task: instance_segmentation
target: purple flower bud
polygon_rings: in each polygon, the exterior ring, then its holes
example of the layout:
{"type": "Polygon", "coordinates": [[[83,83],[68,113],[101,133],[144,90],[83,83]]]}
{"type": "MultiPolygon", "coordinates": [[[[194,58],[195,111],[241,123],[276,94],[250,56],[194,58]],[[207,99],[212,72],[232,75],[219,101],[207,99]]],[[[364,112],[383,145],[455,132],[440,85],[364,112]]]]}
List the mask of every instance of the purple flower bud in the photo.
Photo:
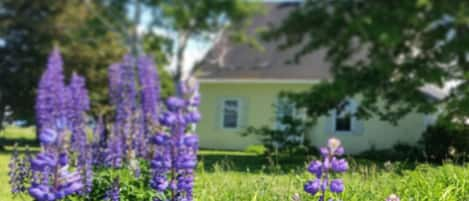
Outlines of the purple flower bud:
{"type": "Polygon", "coordinates": [[[50,187],[42,185],[39,185],[35,187],[31,187],[29,190],[29,194],[34,198],[39,201],[52,201],[56,200],[56,196],[49,190],[51,190],[50,187]]]}
{"type": "Polygon", "coordinates": [[[185,106],[186,103],[185,100],[177,97],[169,97],[166,103],[167,105],[168,110],[172,111],[173,112],[178,110],[185,106]]]}
{"type": "Polygon", "coordinates": [[[327,189],[329,180],[328,179],[324,179],[323,181],[322,179],[321,186],[321,191],[326,191],[327,189]]]}
{"type": "Polygon", "coordinates": [[[66,153],[61,153],[59,156],[59,163],[61,166],[65,166],[68,162],[68,157],[66,153]]]}
{"type": "Polygon", "coordinates": [[[320,149],[320,153],[322,157],[328,157],[329,156],[329,152],[328,148],[324,147],[321,147],[320,149]]]}
{"type": "Polygon", "coordinates": [[[34,170],[38,171],[42,171],[47,167],[51,167],[55,166],[57,160],[51,155],[43,153],[39,153],[35,158],[31,160],[31,168],[34,170]]]}
{"type": "Polygon", "coordinates": [[[151,184],[150,184],[152,188],[156,190],[161,192],[167,189],[169,184],[167,180],[164,176],[161,176],[157,175],[151,180],[151,184]]]}
{"type": "Polygon", "coordinates": [[[164,134],[160,133],[158,134],[157,134],[151,138],[153,143],[157,145],[163,145],[167,144],[169,140],[169,136],[168,136],[164,134]]]}
{"type": "Polygon", "coordinates": [[[201,117],[200,113],[197,111],[193,111],[189,113],[186,116],[186,121],[189,123],[198,123],[200,121],[201,117]]]}
{"type": "Polygon", "coordinates": [[[335,172],[344,172],[348,170],[348,164],[346,160],[344,159],[337,159],[334,157],[331,162],[332,168],[335,172]]]}
{"type": "Polygon", "coordinates": [[[191,169],[195,167],[196,167],[197,161],[196,162],[196,157],[194,157],[190,155],[185,155],[178,159],[177,166],[177,168],[186,169],[191,169]]]}
{"type": "Polygon", "coordinates": [[[308,169],[309,172],[316,175],[319,179],[321,177],[322,173],[322,163],[320,161],[316,160],[317,161],[313,161],[309,164],[308,169]]]}
{"type": "Polygon", "coordinates": [[[180,177],[178,180],[178,189],[185,189],[183,190],[191,189],[193,186],[193,177],[191,176],[187,177],[180,177]]]}
{"type": "Polygon", "coordinates": [[[162,124],[166,126],[170,126],[174,124],[177,120],[177,119],[176,115],[170,112],[167,112],[163,114],[160,118],[160,120],[161,124],[162,124]]]}
{"type": "Polygon", "coordinates": [[[69,195],[79,191],[85,186],[82,183],[78,182],[74,182],[72,183],[63,189],[63,192],[66,194],[64,195],[69,195]]]}
{"type": "Polygon", "coordinates": [[[40,142],[46,145],[49,145],[55,142],[57,138],[58,135],[56,131],[52,129],[44,129],[40,134],[39,136],[40,142]]]}
{"type": "Polygon", "coordinates": [[[184,144],[189,147],[195,146],[197,145],[199,140],[198,137],[199,136],[193,135],[186,135],[184,138],[184,144]]]}
{"type": "Polygon", "coordinates": [[[201,94],[198,93],[194,94],[194,95],[190,101],[190,105],[194,106],[195,107],[196,107],[200,105],[200,95],[201,94]]]}
{"type": "Polygon", "coordinates": [[[304,190],[308,193],[312,195],[314,195],[319,191],[321,182],[320,179],[316,179],[313,181],[308,181],[304,186],[304,190]]]}
{"type": "Polygon", "coordinates": [[[326,171],[330,169],[331,169],[332,166],[331,161],[329,158],[330,157],[328,157],[324,159],[323,163],[323,167],[326,171]]]}
{"type": "Polygon", "coordinates": [[[169,188],[172,190],[177,190],[177,182],[175,180],[171,180],[170,185],[169,183],[169,188]]]}
{"type": "Polygon", "coordinates": [[[331,181],[330,188],[331,192],[338,193],[339,193],[343,192],[344,188],[344,185],[341,179],[335,179],[331,181]]]}
{"type": "Polygon", "coordinates": [[[334,154],[337,156],[342,156],[344,153],[344,148],[341,146],[336,149],[334,154]]]}

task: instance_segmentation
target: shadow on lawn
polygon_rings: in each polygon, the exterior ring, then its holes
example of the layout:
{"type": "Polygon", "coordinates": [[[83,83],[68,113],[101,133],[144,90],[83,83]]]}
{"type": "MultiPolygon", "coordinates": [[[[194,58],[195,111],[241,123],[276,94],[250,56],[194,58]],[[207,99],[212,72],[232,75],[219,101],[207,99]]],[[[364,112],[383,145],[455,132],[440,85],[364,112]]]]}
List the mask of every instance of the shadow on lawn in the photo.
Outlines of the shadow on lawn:
{"type": "Polygon", "coordinates": [[[207,154],[201,153],[199,156],[199,160],[205,171],[211,172],[215,171],[219,169],[226,171],[251,172],[257,172],[261,171],[267,173],[282,173],[294,171],[304,171],[305,166],[306,162],[306,157],[300,157],[296,156],[290,157],[280,157],[276,159],[267,157],[262,155],[242,155],[222,154],[224,153],[216,154],[207,154]]]}
{"type": "Polygon", "coordinates": [[[38,147],[39,145],[38,141],[34,139],[24,138],[14,138],[16,139],[6,138],[0,137],[0,147],[11,146],[12,146],[16,143],[17,143],[19,147],[23,147],[27,146],[32,147],[38,147]]]}
{"type": "MultiPolygon", "coordinates": [[[[210,153],[202,152],[199,155],[199,162],[204,171],[211,172],[220,171],[255,172],[259,172],[277,174],[281,174],[293,172],[304,172],[308,163],[318,156],[304,155],[283,156],[275,160],[262,155],[253,155],[231,154],[228,152],[210,153]]],[[[419,162],[415,161],[379,161],[358,157],[346,156],[348,163],[349,161],[351,171],[360,172],[367,175],[372,173],[387,172],[391,171],[400,174],[404,171],[413,170],[418,166],[419,162]]]]}

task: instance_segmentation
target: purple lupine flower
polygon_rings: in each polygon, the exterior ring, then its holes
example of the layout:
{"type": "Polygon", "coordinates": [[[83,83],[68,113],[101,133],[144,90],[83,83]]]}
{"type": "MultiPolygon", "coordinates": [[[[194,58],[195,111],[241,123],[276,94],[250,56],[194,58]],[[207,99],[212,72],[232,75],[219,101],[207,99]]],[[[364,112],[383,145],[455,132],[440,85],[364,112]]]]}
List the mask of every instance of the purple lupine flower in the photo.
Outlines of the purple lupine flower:
{"type": "Polygon", "coordinates": [[[70,129],[72,133],[71,138],[71,148],[76,152],[81,151],[81,147],[87,144],[86,139],[87,141],[86,133],[84,129],[85,123],[84,115],[86,111],[90,109],[90,103],[87,91],[85,85],[85,79],[75,73],[72,76],[69,86],[67,88],[69,94],[68,109],[67,107],[68,118],[67,122],[68,122],[70,129]]]}
{"type": "MultiPolygon", "coordinates": [[[[54,49],[50,55],[46,72],[42,76],[38,89],[38,93],[36,101],[36,117],[40,143],[41,143],[41,152],[29,159],[29,166],[32,172],[26,174],[31,176],[31,186],[28,193],[37,201],[52,201],[62,199],[69,195],[79,192],[83,187],[81,176],[78,171],[69,172],[68,167],[68,152],[67,154],[66,128],[72,128],[73,133],[80,128],[83,132],[80,136],[75,134],[74,138],[80,137],[83,139],[77,141],[82,147],[86,142],[86,136],[82,127],[84,111],[88,109],[89,103],[86,90],[84,88],[84,80],[76,75],[73,76],[71,86],[65,87],[62,67],[63,63],[58,50],[54,49]]],[[[75,151],[82,151],[75,148],[75,151]]]]}
{"type": "MultiPolygon", "coordinates": [[[[64,133],[58,133],[54,141],[50,143],[41,142],[43,151],[41,152],[31,159],[31,169],[33,175],[41,175],[43,179],[33,179],[31,186],[29,189],[29,193],[36,201],[53,201],[62,199],[69,195],[79,192],[83,187],[81,176],[78,171],[69,172],[68,167],[68,161],[64,155],[65,153],[65,148],[63,138],[64,133]]],[[[49,140],[51,138],[43,138],[49,140]]]]}
{"type": "Polygon", "coordinates": [[[105,125],[102,117],[100,116],[93,131],[93,145],[92,143],[93,154],[92,159],[93,157],[93,165],[101,166],[105,165],[105,160],[107,153],[106,154],[107,146],[107,140],[106,125],[105,125]]]}
{"type": "MultiPolygon", "coordinates": [[[[141,90],[141,99],[143,115],[145,119],[145,124],[154,125],[158,124],[159,111],[160,89],[160,84],[159,77],[157,71],[156,65],[154,63],[152,58],[148,56],[143,56],[138,59],[138,67],[140,82],[141,90]]],[[[150,130],[146,131],[150,133],[150,130]]]]}
{"type": "Polygon", "coordinates": [[[115,105],[116,110],[114,130],[114,134],[120,138],[121,142],[114,141],[113,143],[121,144],[122,153],[128,153],[129,149],[145,149],[140,147],[146,145],[143,141],[143,118],[139,114],[140,112],[136,102],[137,97],[135,69],[136,59],[129,55],[126,55],[121,63],[111,65],[109,71],[110,93],[111,102],[115,105]]]}
{"type": "Polygon", "coordinates": [[[121,137],[117,131],[118,128],[115,124],[112,128],[112,132],[108,139],[108,141],[107,145],[105,162],[106,166],[116,168],[120,168],[122,165],[124,154],[123,149],[123,142],[121,137]]]}
{"type": "Polygon", "coordinates": [[[120,184],[119,177],[116,177],[113,181],[110,188],[106,192],[106,196],[105,200],[108,201],[119,201],[120,199],[120,184]]]}
{"type": "Polygon", "coordinates": [[[314,195],[320,190],[321,184],[321,183],[320,179],[314,179],[316,180],[311,180],[307,182],[304,186],[304,190],[308,193],[312,194],[310,195],[314,195]]]}
{"type": "Polygon", "coordinates": [[[113,105],[117,105],[120,101],[120,94],[121,74],[121,70],[122,72],[121,64],[119,63],[115,63],[110,65],[108,70],[109,84],[109,92],[110,100],[113,105]]]}
{"type": "Polygon", "coordinates": [[[344,155],[344,150],[342,146],[340,141],[336,138],[332,138],[328,140],[328,146],[320,148],[320,153],[323,158],[323,161],[316,160],[311,162],[308,167],[308,171],[316,176],[315,180],[310,180],[305,184],[304,189],[307,192],[312,195],[314,195],[321,191],[321,194],[318,200],[326,200],[325,196],[328,189],[334,193],[340,193],[344,191],[344,185],[342,179],[332,179],[330,173],[332,171],[338,173],[342,173],[348,170],[349,166],[346,160],[337,158],[339,156],[344,155]]]}
{"type": "Polygon", "coordinates": [[[167,111],[160,116],[160,124],[168,128],[158,132],[152,137],[152,141],[155,146],[155,155],[151,162],[152,174],[151,186],[158,192],[163,193],[168,190],[173,192],[169,194],[176,196],[171,199],[190,201],[192,200],[192,191],[194,183],[194,170],[197,164],[198,137],[195,133],[193,124],[197,123],[200,119],[200,115],[196,107],[200,104],[200,98],[197,85],[190,85],[189,82],[182,82],[178,84],[179,97],[169,97],[166,102],[167,111]],[[169,130],[169,133],[164,132],[169,130]]]}
{"type": "Polygon", "coordinates": [[[21,192],[24,192],[24,186],[25,178],[23,174],[23,168],[25,168],[24,165],[19,157],[17,144],[15,143],[13,150],[13,153],[10,160],[9,165],[9,173],[8,171],[9,178],[9,182],[11,189],[12,194],[17,194],[21,192]]]}
{"type": "Polygon", "coordinates": [[[155,135],[152,139],[152,141],[155,145],[154,156],[151,162],[151,166],[152,178],[150,182],[150,186],[154,189],[159,192],[164,192],[168,187],[169,183],[167,179],[167,175],[172,167],[171,156],[171,139],[166,133],[160,132],[155,135]]]}
{"type": "Polygon", "coordinates": [[[53,129],[44,129],[40,132],[39,136],[39,140],[44,144],[47,145],[49,145],[56,141],[56,140],[58,136],[57,132],[53,129]]]}
{"type": "Polygon", "coordinates": [[[66,105],[67,101],[64,95],[66,92],[64,81],[63,70],[63,62],[58,48],[54,48],[54,50],[50,54],[48,60],[46,71],[43,73],[38,85],[36,103],[35,107],[37,128],[37,132],[40,133],[42,132],[43,128],[47,128],[56,129],[56,122],[65,118],[66,105]]]}
{"type": "MultiPolygon", "coordinates": [[[[24,153],[22,160],[22,174],[24,174],[24,178],[25,182],[27,181],[31,181],[32,177],[32,172],[30,162],[32,160],[32,156],[28,145],[27,147],[26,145],[24,153]]],[[[26,191],[26,188],[23,190],[26,191]]]]}
{"type": "Polygon", "coordinates": [[[396,194],[392,194],[385,200],[388,201],[400,201],[400,199],[396,194]]]}
{"type": "MultiPolygon", "coordinates": [[[[154,63],[152,58],[148,56],[142,56],[138,58],[138,68],[139,80],[141,91],[141,106],[142,122],[144,126],[143,135],[139,132],[140,142],[144,144],[150,139],[150,137],[156,129],[155,128],[159,125],[159,121],[160,93],[160,84],[159,77],[156,66],[154,63]]],[[[149,151],[147,146],[144,145],[140,145],[139,155],[148,156],[149,151]]]]}
{"type": "Polygon", "coordinates": [[[91,192],[93,184],[93,159],[92,146],[87,144],[81,148],[81,152],[79,156],[78,157],[78,170],[81,174],[83,179],[82,180],[84,187],[80,193],[83,195],[89,194],[91,192]]]}
{"type": "Polygon", "coordinates": [[[331,166],[333,171],[338,172],[346,172],[348,169],[348,164],[346,160],[344,159],[338,159],[334,157],[333,158],[331,162],[331,166]]]}
{"type": "Polygon", "coordinates": [[[343,192],[344,188],[344,185],[341,179],[335,179],[331,181],[330,188],[331,192],[338,193],[339,193],[343,192]]]}
{"type": "Polygon", "coordinates": [[[314,174],[318,177],[321,177],[322,173],[322,169],[323,167],[321,162],[319,161],[312,161],[308,167],[308,171],[313,174],[314,174]]]}

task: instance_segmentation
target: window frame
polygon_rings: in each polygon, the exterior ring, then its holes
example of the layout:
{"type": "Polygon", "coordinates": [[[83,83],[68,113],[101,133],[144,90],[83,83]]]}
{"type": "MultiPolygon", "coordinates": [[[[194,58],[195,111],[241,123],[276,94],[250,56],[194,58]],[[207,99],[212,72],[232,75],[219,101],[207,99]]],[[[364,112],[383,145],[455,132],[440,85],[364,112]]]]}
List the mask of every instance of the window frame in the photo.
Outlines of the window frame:
{"type": "Polygon", "coordinates": [[[220,113],[221,117],[220,126],[222,129],[229,130],[236,130],[241,128],[241,120],[242,113],[242,104],[241,98],[237,97],[226,97],[221,100],[221,109],[220,113]],[[225,127],[225,103],[228,101],[236,101],[238,104],[236,111],[237,112],[236,127],[225,127]]]}
{"type": "Polygon", "coordinates": [[[357,106],[358,106],[356,101],[349,99],[345,101],[347,101],[349,102],[345,109],[344,107],[343,113],[344,112],[351,114],[350,119],[350,130],[337,130],[337,121],[338,113],[336,109],[333,110],[332,114],[332,129],[334,133],[335,134],[342,135],[340,134],[346,135],[353,134],[356,128],[356,117],[352,114],[356,113],[357,106]]]}
{"type": "Polygon", "coordinates": [[[280,123],[279,118],[282,118],[278,115],[282,115],[282,117],[286,116],[287,115],[283,110],[282,112],[281,110],[282,114],[278,114],[280,113],[279,109],[282,107],[282,109],[285,109],[285,107],[291,107],[291,116],[293,117],[297,117],[299,112],[296,107],[295,105],[296,104],[288,101],[288,100],[278,98],[275,104],[275,123],[274,127],[279,130],[284,129],[285,125],[281,122],[280,123]]]}

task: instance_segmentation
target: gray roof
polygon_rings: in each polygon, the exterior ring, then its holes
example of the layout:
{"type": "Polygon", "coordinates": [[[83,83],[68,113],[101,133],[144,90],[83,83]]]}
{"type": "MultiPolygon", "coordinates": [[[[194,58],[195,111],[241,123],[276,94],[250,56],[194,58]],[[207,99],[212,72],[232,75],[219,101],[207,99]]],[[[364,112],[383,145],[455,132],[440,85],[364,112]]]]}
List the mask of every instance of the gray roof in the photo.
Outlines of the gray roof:
{"type": "MultiPolygon", "coordinates": [[[[300,59],[298,63],[290,62],[299,48],[294,48],[283,50],[278,49],[279,42],[266,42],[259,39],[261,49],[253,47],[247,44],[242,44],[230,41],[226,33],[224,33],[211,50],[207,54],[206,58],[199,63],[200,67],[200,71],[198,75],[203,79],[304,79],[314,80],[330,78],[330,66],[324,59],[326,52],[325,50],[319,50],[304,56],[300,59]]],[[[295,7],[293,3],[264,3],[265,8],[265,12],[256,16],[252,19],[251,26],[246,30],[248,35],[254,36],[260,28],[265,29],[269,27],[277,25],[282,22],[295,7]]]]}

